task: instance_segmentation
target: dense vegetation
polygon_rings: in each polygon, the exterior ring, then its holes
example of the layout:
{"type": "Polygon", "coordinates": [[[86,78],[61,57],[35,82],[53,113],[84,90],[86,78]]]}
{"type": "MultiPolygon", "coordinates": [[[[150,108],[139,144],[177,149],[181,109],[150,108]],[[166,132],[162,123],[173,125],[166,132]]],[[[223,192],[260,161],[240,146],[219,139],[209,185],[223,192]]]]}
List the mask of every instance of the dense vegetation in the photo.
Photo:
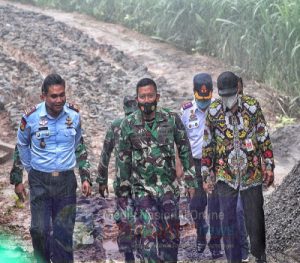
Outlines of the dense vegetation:
{"type": "Polygon", "coordinates": [[[70,11],[77,11],[89,14],[97,18],[108,22],[119,23],[153,37],[172,43],[181,48],[191,52],[195,51],[219,57],[237,68],[237,70],[273,86],[289,95],[300,96],[300,0],[294,0],[71,0],[67,1],[53,0],[20,0],[20,2],[27,2],[37,5],[43,5],[70,11]]]}

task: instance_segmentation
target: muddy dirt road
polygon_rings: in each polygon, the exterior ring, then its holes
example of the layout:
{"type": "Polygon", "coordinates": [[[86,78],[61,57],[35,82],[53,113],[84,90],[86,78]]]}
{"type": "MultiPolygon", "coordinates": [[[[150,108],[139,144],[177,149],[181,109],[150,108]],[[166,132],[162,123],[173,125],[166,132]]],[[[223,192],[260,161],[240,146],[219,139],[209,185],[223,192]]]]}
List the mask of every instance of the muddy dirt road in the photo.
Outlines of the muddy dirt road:
{"type": "MultiPolygon", "coordinates": [[[[39,102],[40,87],[44,76],[53,71],[60,73],[67,81],[68,99],[80,105],[85,135],[92,165],[91,170],[95,173],[104,135],[109,123],[116,118],[122,116],[122,100],[124,95],[135,93],[134,86],[141,77],[150,76],[157,80],[161,96],[161,104],[178,112],[182,102],[192,98],[192,77],[199,72],[210,72],[215,82],[219,73],[230,68],[214,58],[202,56],[197,54],[189,55],[170,46],[119,26],[100,22],[80,14],[70,14],[52,10],[44,10],[34,7],[10,3],[0,0],[0,135],[2,141],[14,145],[18,125],[23,109],[39,102]]],[[[114,206],[113,196],[106,201],[98,196],[95,183],[92,199],[79,198],[79,209],[76,224],[75,239],[77,248],[75,254],[76,262],[86,261],[91,262],[100,261],[104,259],[122,261],[122,256],[118,253],[115,239],[117,230],[112,217],[114,206]]],[[[12,161],[1,164],[0,177],[0,222],[2,227],[10,233],[14,233],[15,243],[27,251],[31,251],[30,238],[28,228],[30,220],[28,200],[25,204],[25,208],[17,208],[13,194],[13,187],[9,185],[8,176],[12,161]]],[[[275,101],[275,91],[252,81],[246,81],[245,92],[258,97],[271,129],[274,130],[275,117],[278,112],[275,101]]],[[[208,250],[201,259],[194,250],[195,232],[190,226],[190,222],[185,218],[182,223],[183,230],[179,259],[184,260],[207,260],[211,257],[208,250]]],[[[293,166],[295,162],[284,162],[277,158],[277,173],[276,184],[280,184],[283,178],[293,166]]],[[[114,170],[112,161],[110,167],[110,183],[113,179],[114,170]]],[[[181,206],[186,207],[184,197],[181,206]]]]}

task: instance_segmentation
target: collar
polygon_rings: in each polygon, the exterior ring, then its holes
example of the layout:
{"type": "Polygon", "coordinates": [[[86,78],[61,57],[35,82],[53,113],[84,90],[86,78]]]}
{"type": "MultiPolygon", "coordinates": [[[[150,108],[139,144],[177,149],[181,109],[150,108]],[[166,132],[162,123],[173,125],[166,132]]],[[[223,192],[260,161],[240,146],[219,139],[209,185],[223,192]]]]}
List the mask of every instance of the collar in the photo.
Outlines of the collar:
{"type": "Polygon", "coordinates": [[[197,111],[201,113],[206,113],[206,112],[209,107],[204,111],[203,111],[200,109],[198,107],[194,98],[192,102],[193,106],[192,109],[193,109],[195,113],[197,111]]]}
{"type": "MultiPolygon", "coordinates": [[[[48,118],[55,119],[52,116],[47,113],[45,102],[42,102],[40,105],[41,109],[39,115],[40,117],[44,117],[47,116],[48,118]]],[[[58,118],[65,113],[69,113],[70,109],[66,106],[66,102],[65,104],[62,111],[57,117],[58,118]]]]}
{"type": "Polygon", "coordinates": [[[45,102],[43,102],[39,105],[41,105],[41,108],[39,116],[42,117],[43,117],[47,116],[47,112],[45,102]]]}
{"type": "MultiPolygon", "coordinates": [[[[238,95],[238,102],[237,100],[238,107],[237,111],[239,111],[242,107],[242,95],[238,95]]],[[[222,102],[222,98],[219,100],[221,100],[222,108],[224,112],[230,111],[232,110],[227,110],[225,106],[224,105],[223,100],[222,102]]]]}

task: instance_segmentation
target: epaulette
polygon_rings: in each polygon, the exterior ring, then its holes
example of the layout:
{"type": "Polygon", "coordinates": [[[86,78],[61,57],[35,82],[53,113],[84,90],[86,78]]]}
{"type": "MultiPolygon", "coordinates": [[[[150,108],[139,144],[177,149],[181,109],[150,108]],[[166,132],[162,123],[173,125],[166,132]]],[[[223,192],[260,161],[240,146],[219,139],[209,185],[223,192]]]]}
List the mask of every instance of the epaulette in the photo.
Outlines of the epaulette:
{"type": "Polygon", "coordinates": [[[77,112],[79,112],[79,110],[80,110],[78,105],[71,103],[67,103],[67,105],[66,103],[67,107],[77,112]]]}
{"type": "Polygon", "coordinates": [[[181,107],[183,111],[184,110],[185,110],[193,106],[192,102],[184,102],[181,107]]]}
{"type": "Polygon", "coordinates": [[[37,108],[36,105],[35,106],[25,109],[24,112],[27,118],[29,116],[34,112],[35,112],[37,108]]]}

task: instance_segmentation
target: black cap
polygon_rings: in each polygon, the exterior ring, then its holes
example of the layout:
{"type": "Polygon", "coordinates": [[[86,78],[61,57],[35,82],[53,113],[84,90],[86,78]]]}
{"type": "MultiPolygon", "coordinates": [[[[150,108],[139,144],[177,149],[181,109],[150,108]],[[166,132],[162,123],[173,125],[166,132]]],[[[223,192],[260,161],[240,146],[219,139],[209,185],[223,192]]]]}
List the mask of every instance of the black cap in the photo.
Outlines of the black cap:
{"type": "Polygon", "coordinates": [[[227,71],[220,74],[217,80],[218,93],[221,97],[222,96],[226,97],[234,95],[238,92],[238,83],[239,79],[233,72],[227,71]]]}
{"type": "Polygon", "coordinates": [[[130,114],[137,110],[138,109],[137,102],[134,96],[128,96],[130,95],[126,96],[125,96],[123,100],[123,108],[126,115],[130,114]]]}
{"type": "Polygon", "coordinates": [[[193,81],[194,87],[194,91],[197,91],[198,95],[204,97],[208,97],[213,89],[213,85],[211,76],[209,74],[205,73],[200,73],[196,75],[195,74],[193,81]]]}

